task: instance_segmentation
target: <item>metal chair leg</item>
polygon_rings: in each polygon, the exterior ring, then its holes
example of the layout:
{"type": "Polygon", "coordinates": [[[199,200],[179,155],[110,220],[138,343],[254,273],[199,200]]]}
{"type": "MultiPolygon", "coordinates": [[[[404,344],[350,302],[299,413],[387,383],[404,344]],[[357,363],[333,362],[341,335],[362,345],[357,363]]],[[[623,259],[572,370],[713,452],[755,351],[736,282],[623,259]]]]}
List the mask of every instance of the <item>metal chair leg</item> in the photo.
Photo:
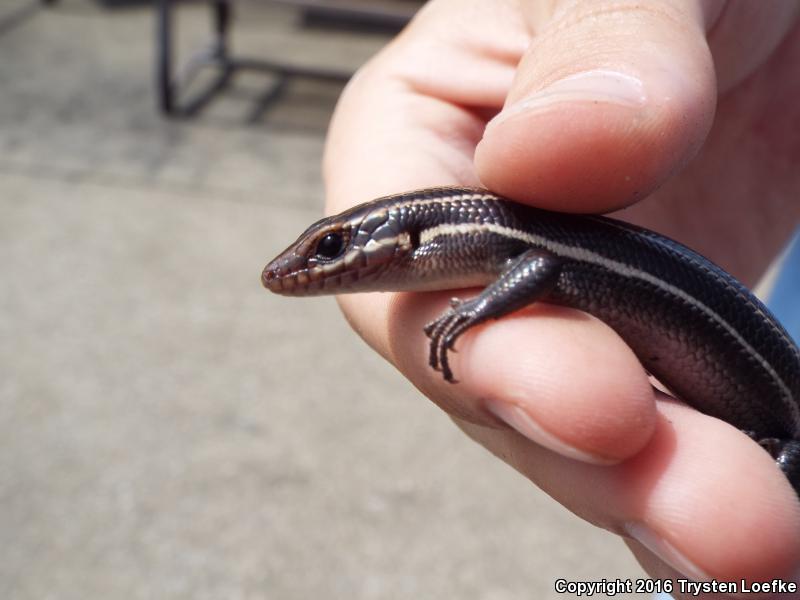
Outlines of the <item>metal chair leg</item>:
{"type": "Polygon", "coordinates": [[[171,0],[158,0],[156,10],[156,37],[157,41],[156,62],[156,82],[158,107],[163,114],[170,116],[174,113],[173,75],[172,20],[172,11],[171,0]]]}
{"type": "Polygon", "coordinates": [[[213,7],[214,21],[214,31],[216,38],[216,56],[220,61],[227,62],[229,57],[228,48],[228,34],[230,25],[232,18],[232,8],[229,0],[215,0],[213,7]]]}

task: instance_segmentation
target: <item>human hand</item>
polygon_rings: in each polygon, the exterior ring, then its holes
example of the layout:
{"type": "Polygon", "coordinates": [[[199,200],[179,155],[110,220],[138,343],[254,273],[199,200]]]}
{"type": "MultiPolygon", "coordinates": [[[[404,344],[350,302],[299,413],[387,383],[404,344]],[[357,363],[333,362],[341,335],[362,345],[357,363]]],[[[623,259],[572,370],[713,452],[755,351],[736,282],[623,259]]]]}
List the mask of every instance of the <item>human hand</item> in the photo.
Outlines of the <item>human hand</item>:
{"type": "MultiPolygon", "coordinates": [[[[655,229],[705,254],[751,285],[786,241],[800,217],[800,93],[798,5],[794,0],[759,3],[689,0],[681,2],[639,1],[432,0],[397,39],[362,69],[344,91],[332,123],[324,165],[330,213],[381,195],[429,186],[482,185],[511,198],[553,210],[602,213],[622,209],[616,216],[655,229]]],[[[471,436],[585,520],[622,535],[645,569],[653,576],[760,580],[793,576],[800,565],[800,505],[788,483],[764,451],[733,427],[655,394],[633,353],[610,328],[593,318],[561,307],[539,305],[463,335],[452,363],[460,384],[451,386],[427,366],[427,343],[422,326],[446,309],[448,294],[375,294],[339,297],[351,325],[471,436]]]]}

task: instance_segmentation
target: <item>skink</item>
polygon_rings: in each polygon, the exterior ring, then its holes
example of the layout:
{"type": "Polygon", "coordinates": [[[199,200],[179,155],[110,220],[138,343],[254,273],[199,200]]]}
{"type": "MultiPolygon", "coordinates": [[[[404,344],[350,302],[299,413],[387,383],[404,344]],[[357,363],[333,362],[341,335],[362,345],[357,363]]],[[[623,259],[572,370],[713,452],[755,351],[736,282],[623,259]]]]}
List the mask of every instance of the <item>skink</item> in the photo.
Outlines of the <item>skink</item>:
{"type": "Polygon", "coordinates": [[[424,329],[430,340],[430,366],[441,371],[446,380],[455,381],[447,358],[460,334],[480,323],[501,317],[537,301],[572,307],[592,314],[611,326],[633,350],[645,368],[682,400],[702,412],[724,420],[747,433],[770,453],[799,495],[800,488],[800,349],[765,306],[733,277],[701,255],[655,232],[605,217],[562,214],[518,204],[484,190],[465,188],[436,188],[379,198],[313,224],[288,248],[265,267],[261,279],[266,288],[280,294],[298,296],[371,291],[436,290],[486,286],[475,298],[453,301],[450,309],[424,329]]]}

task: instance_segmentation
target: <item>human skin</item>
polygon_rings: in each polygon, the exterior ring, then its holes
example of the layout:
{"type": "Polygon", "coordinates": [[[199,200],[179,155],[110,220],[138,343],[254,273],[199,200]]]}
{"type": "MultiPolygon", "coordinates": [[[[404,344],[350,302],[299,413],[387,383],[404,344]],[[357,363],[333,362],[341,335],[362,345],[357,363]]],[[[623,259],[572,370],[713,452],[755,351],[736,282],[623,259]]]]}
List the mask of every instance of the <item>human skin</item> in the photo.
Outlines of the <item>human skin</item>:
{"type": "MultiPolygon", "coordinates": [[[[754,284],[788,239],[800,219],[800,3],[794,1],[639,1],[431,0],[403,33],[358,72],[341,97],[331,125],[324,163],[329,214],[378,196],[429,186],[480,185],[521,202],[557,211],[609,213],[668,235],[703,253],[749,285],[754,284]]],[[[792,489],[768,455],[739,430],[655,392],[631,350],[604,323],[577,311],[541,304],[474,329],[461,337],[451,363],[459,383],[452,385],[428,367],[424,324],[445,310],[449,297],[474,291],[433,293],[362,294],[339,297],[343,312],[356,331],[453,419],[462,430],[583,519],[620,535],[651,576],[722,580],[796,578],[800,572],[800,506],[792,489]]]]}

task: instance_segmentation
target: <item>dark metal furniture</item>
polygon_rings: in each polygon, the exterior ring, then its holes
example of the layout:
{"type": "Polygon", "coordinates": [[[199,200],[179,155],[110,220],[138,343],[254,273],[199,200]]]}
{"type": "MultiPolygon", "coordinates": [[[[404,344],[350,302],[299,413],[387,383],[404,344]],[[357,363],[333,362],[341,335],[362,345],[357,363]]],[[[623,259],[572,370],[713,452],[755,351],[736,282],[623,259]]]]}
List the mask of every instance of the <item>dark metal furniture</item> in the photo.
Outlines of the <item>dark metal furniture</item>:
{"type": "MultiPolygon", "coordinates": [[[[213,37],[208,47],[195,54],[178,70],[175,65],[173,39],[175,0],[156,0],[156,80],[159,109],[167,116],[188,116],[193,114],[226,86],[235,72],[243,69],[269,72],[284,77],[306,77],[344,82],[353,74],[348,72],[291,65],[263,57],[255,58],[233,56],[230,50],[229,43],[233,6],[232,0],[210,0],[213,37]],[[189,98],[178,99],[198,71],[211,66],[217,71],[212,81],[189,98]]],[[[419,7],[420,3],[407,0],[391,4],[352,0],[272,0],[279,3],[296,6],[317,19],[345,21],[361,25],[401,28],[419,7]]]]}

